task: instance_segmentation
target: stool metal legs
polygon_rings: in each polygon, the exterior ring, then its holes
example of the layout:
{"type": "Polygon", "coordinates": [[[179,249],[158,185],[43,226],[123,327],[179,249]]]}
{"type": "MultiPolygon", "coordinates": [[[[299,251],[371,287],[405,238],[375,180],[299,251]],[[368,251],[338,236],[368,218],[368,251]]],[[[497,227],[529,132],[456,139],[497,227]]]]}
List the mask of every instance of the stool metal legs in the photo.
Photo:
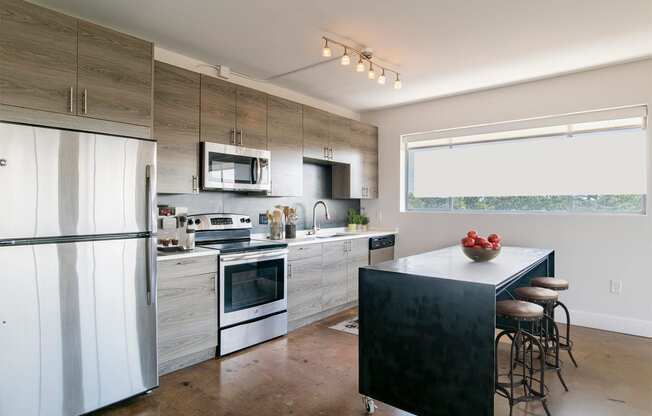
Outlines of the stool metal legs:
{"type": "Polygon", "coordinates": [[[561,302],[557,301],[554,308],[561,307],[564,311],[566,318],[566,336],[560,336],[561,341],[560,344],[560,349],[567,351],[573,363],[577,369],[578,365],[572,353],[572,348],[573,344],[570,338],[570,329],[571,325],[569,312],[566,306],[561,302]]]}
{"type": "Polygon", "coordinates": [[[546,352],[544,347],[536,336],[522,329],[519,321],[516,330],[508,329],[499,333],[495,341],[495,375],[496,393],[508,400],[510,407],[510,416],[512,415],[513,406],[519,403],[537,400],[541,401],[543,407],[547,415],[550,416],[546,401],[546,388],[544,381],[546,352]],[[498,365],[498,344],[503,337],[508,337],[511,341],[510,352],[509,371],[506,375],[509,381],[501,383],[498,365]],[[515,389],[522,386],[524,391],[522,396],[516,396],[515,389]],[[539,364],[536,368],[534,363],[539,364]]]}

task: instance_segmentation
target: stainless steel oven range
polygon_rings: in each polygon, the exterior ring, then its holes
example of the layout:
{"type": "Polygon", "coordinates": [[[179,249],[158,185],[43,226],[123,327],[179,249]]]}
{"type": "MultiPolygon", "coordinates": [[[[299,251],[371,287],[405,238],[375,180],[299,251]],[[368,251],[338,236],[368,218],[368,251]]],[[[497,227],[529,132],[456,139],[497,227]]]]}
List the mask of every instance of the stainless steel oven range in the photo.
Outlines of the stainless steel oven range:
{"type": "Polygon", "coordinates": [[[274,242],[250,240],[251,219],[243,214],[197,214],[189,217],[198,224],[196,239],[197,245],[219,251],[218,278],[219,344],[219,355],[223,355],[287,334],[287,244],[274,242]]]}

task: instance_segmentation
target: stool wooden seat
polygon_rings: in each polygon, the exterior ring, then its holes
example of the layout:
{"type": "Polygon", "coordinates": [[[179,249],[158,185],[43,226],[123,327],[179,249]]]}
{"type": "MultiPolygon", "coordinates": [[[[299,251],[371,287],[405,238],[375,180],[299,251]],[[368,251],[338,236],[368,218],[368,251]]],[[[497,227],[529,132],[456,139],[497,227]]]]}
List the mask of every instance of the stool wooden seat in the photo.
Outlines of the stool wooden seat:
{"type": "Polygon", "coordinates": [[[569,282],[563,279],[550,277],[538,277],[531,279],[530,284],[535,287],[539,287],[559,291],[568,290],[569,286],[569,282]]]}
{"type": "Polygon", "coordinates": [[[544,314],[544,309],[542,306],[529,302],[518,300],[503,300],[496,302],[496,312],[497,316],[518,320],[529,321],[542,319],[544,314]]]}
{"type": "Polygon", "coordinates": [[[542,303],[553,303],[557,301],[559,296],[557,292],[552,290],[539,287],[520,287],[515,289],[514,289],[513,293],[517,299],[523,300],[531,302],[542,303]]]}

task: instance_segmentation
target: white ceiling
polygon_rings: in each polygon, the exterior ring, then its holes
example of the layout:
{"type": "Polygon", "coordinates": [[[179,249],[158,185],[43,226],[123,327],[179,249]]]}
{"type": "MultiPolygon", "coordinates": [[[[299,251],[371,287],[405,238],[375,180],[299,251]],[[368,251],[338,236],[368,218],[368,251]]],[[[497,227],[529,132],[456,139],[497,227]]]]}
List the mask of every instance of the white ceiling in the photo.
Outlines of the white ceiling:
{"type": "Polygon", "coordinates": [[[206,0],[35,0],[41,4],[146,38],[165,48],[208,62],[223,65],[258,78],[266,78],[320,61],[321,36],[325,34],[372,48],[378,54],[402,73],[403,89],[394,91],[391,84],[380,86],[353,70],[353,66],[343,67],[334,62],[275,80],[276,84],[358,111],[390,106],[550,76],[652,55],[652,0],[559,0],[537,1],[509,0],[424,0],[392,1],[385,0],[325,1],[287,0],[240,0],[234,1],[206,0]]]}

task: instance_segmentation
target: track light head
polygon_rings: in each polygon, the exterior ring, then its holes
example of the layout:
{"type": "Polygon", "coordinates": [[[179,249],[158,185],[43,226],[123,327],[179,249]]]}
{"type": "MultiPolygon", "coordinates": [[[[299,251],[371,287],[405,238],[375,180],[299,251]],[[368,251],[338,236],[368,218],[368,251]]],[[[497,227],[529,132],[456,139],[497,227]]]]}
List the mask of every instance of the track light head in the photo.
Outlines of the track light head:
{"type": "Polygon", "coordinates": [[[364,72],[365,68],[364,62],[363,61],[361,56],[356,66],[356,72],[364,72]]]}
{"type": "Polygon", "coordinates": [[[347,49],[346,47],[343,55],[342,55],[340,63],[344,66],[348,66],[350,63],[350,57],[348,54],[347,49]]]}
{"type": "Polygon", "coordinates": [[[325,42],[322,51],[322,56],[325,57],[330,57],[332,56],[332,52],[329,46],[328,45],[328,39],[324,39],[325,42]]]}

